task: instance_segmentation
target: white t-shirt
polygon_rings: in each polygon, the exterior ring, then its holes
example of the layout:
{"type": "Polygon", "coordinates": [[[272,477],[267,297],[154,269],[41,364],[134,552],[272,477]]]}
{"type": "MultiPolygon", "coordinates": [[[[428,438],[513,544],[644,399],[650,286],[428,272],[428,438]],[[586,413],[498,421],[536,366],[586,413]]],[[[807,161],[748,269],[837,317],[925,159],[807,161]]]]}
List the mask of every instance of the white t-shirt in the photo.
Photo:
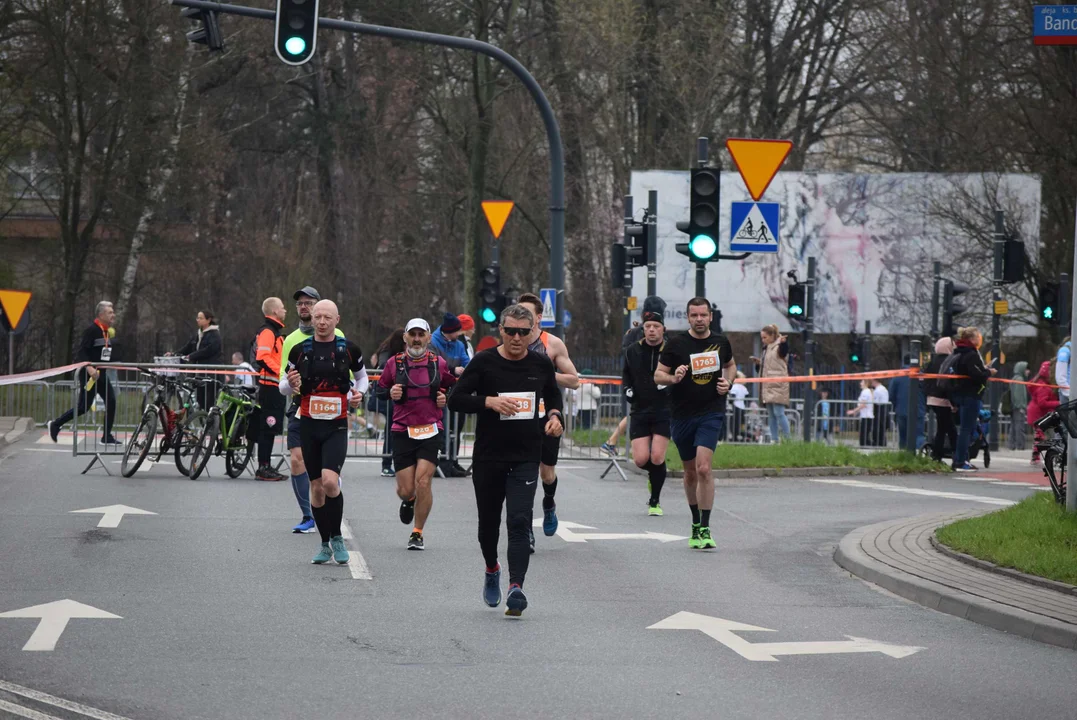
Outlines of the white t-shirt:
{"type": "Polygon", "coordinates": [[[872,395],[873,395],[873,400],[875,404],[885,404],[889,403],[889,394],[887,389],[884,385],[880,385],[874,388],[872,395]]]}
{"type": "Polygon", "coordinates": [[[600,387],[592,383],[582,383],[579,389],[580,400],[579,409],[585,411],[597,410],[602,393],[600,387]]]}
{"type": "Polygon", "coordinates": [[[729,392],[730,397],[734,398],[734,407],[741,409],[745,409],[744,399],[748,396],[749,392],[747,388],[743,383],[735,382],[732,386],[729,392]]]}
{"type": "Polygon", "coordinates": [[[871,390],[866,388],[861,391],[858,400],[860,406],[859,415],[861,419],[873,419],[873,395],[871,390]]]}

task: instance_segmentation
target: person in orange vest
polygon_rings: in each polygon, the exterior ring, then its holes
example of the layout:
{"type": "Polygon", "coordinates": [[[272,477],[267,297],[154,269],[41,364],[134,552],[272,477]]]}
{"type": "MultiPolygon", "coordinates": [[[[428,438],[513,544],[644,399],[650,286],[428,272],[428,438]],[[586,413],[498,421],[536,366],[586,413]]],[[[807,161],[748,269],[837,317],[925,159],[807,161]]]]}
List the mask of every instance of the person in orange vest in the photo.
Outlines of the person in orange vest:
{"type": "Polygon", "coordinates": [[[284,340],[283,333],[287,310],[279,297],[268,297],[262,304],[262,311],[265,318],[264,325],[255,338],[253,350],[254,367],[258,372],[258,398],[260,407],[256,424],[258,449],[258,469],[255,476],[259,481],[281,481],[286,478],[270,465],[276,437],[282,432],[286,399],[280,392],[278,386],[281,374],[281,359],[284,340]]]}

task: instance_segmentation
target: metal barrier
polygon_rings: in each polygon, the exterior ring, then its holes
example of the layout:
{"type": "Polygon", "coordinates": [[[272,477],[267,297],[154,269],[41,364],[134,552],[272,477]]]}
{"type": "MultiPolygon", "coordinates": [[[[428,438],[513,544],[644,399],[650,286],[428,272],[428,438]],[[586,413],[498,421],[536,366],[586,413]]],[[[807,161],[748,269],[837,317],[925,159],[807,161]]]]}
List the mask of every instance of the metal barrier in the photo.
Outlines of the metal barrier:
{"type": "Polygon", "coordinates": [[[898,429],[896,419],[890,403],[872,404],[873,418],[861,418],[857,415],[849,416],[848,412],[859,406],[859,402],[855,400],[827,400],[830,410],[829,416],[823,413],[823,401],[818,401],[815,406],[812,421],[812,435],[815,440],[832,444],[844,444],[862,447],[897,447],[898,429]]]}

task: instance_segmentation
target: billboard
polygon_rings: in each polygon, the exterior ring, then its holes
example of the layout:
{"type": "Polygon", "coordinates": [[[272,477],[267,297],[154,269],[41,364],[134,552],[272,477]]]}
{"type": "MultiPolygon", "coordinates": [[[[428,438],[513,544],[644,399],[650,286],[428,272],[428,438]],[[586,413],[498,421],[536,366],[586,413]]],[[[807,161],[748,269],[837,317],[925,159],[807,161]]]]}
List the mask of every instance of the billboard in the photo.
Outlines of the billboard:
{"type": "MultiPolygon", "coordinates": [[[[816,332],[846,333],[870,320],[873,333],[901,335],[926,334],[931,328],[930,310],[934,260],[943,262],[943,276],[971,285],[971,291],[960,299],[971,310],[958,318],[958,324],[989,326],[991,309],[992,237],[995,208],[1006,211],[1006,227],[1024,242],[1032,264],[1038,255],[1041,187],[1039,176],[1019,174],[872,174],[779,172],[761,201],[781,203],[778,253],[750,255],[746,260],[712,262],[706,269],[707,296],[722,312],[725,332],[754,332],[773,322],[785,331],[793,329],[785,314],[787,271],[795,269],[804,281],[810,255],[817,258],[816,332]]],[[[689,172],[652,170],[632,172],[631,187],[638,218],[651,190],[658,192],[657,293],[668,302],[666,325],[671,329],[686,329],[685,303],[695,294],[695,267],[673,247],[687,239],[674,225],[688,216],[689,172]]],[[[1027,289],[1018,284],[1005,286],[1004,296],[1010,301],[1011,314],[1004,318],[1003,333],[1012,336],[1032,336],[1036,310],[1027,289]]],[[[722,173],[720,252],[730,254],[730,204],[751,199],[735,170],[722,173]]],[[[646,268],[634,270],[632,295],[646,295],[646,268]]]]}

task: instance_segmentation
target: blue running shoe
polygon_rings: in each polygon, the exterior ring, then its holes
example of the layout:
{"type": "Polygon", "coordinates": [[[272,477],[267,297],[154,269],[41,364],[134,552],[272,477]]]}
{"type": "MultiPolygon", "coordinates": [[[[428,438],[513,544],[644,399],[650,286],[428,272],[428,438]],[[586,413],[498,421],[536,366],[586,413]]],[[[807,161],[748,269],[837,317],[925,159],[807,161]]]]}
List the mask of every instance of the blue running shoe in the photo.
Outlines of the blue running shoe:
{"type": "Polygon", "coordinates": [[[342,536],[336,536],[331,538],[330,545],[333,552],[333,559],[337,564],[344,565],[348,563],[350,559],[350,555],[346,547],[342,536]]]}
{"type": "Polygon", "coordinates": [[[515,584],[510,586],[506,602],[506,615],[510,616],[519,617],[528,605],[527,600],[520,586],[515,584]]]}
{"type": "Polygon", "coordinates": [[[299,535],[300,533],[307,534],[315,532],[316,528],[316,524],[313,518],[307,518],[303,519],[300,523],[293,527],[292,532],[299,535]]]}
{"type": "Polygon", "coordinates": [[[556,506],[552,499],[547,508],[544,502],[543,529],[545,536],[553,536],[556,532],[558,528],[558,519],[556,513],[556,506]]]}
{"type": "Polygon", "coordinates": [[[485,572],[483,595],[484,602],[490,607],[496,607],[500,604],[502,597],[500,587],[501,569],[499,564],[497,569],[492,572],[488,571],[485,572]]]}

